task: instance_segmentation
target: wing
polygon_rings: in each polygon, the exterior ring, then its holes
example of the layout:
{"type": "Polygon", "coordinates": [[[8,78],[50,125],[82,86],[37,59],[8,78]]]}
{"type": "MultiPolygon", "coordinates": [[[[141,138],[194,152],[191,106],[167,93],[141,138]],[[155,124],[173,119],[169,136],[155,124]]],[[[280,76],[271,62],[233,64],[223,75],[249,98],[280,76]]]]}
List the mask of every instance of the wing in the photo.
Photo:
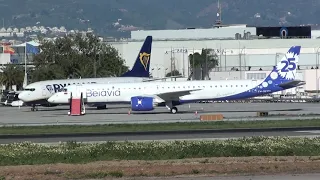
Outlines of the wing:
{"type": "Polygon", "coordinates": [[[185,90],[170,92],[161,93],[157,94],[149,95],[144,95],[147,97],[151,97],[155,98],[156,101],[160,103],[160,102],[173,101],[178,101],[181,96],[183,96],[191,94],[191,92],[196,91],[202,90],[200,89],[188,89],[190,90],[185,90]]]}
{"type": "Polygon", "coordinates": [[[145,79],[141,82],[148,82],[160,80],[163,80],[171,78],[183,78],[183,76],[181,75],[177,76],[173,76],[161,78],[155,78],[149,79],[145,79]]]}

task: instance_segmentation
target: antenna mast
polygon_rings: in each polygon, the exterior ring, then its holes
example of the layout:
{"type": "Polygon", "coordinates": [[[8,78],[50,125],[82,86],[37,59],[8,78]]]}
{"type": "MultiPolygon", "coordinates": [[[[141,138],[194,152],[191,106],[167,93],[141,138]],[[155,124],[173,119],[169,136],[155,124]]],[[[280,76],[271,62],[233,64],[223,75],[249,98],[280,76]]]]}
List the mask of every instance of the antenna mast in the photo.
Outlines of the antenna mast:
{"type": "Polygon", "coordinates": [[[218,0],[218,6],[217,19],[215,25],[215,26],[220,27],[221,27],[222,22],[222,18],[221,17],[222,11],[221,7],[220,0],[218,0]]]}

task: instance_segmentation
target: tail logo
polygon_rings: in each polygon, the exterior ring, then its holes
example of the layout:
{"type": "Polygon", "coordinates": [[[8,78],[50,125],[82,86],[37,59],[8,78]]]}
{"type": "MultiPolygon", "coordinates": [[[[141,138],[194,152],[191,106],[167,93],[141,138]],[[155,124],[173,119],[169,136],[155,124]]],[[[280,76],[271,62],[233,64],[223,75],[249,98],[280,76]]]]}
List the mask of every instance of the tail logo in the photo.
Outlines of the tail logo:
{"type": "Polygon", "coordinates": [[[148,63],[150,59],[150,54],[149,54],[145,52],[141,53],[140,54],[140,58],[139,58],[141,63],[144,67],[145,70],[147,70],[148,63]]]}
{"type": "Polygon", "coordinates": [[[298,60],[299,56],[293,52],[288,52],[278,64],[277,67],[277,71],[280,76],[284,79],[290,80],[295,79],[295,77],[297,65],[298,60]]]}

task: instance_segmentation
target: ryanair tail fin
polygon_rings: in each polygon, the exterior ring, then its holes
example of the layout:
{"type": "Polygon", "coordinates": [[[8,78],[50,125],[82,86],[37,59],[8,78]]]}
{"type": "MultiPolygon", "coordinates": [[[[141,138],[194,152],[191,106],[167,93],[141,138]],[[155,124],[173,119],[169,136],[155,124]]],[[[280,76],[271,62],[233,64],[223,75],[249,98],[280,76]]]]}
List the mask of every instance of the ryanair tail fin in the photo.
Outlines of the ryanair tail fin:
{"type": "Polygon", "coordinates": [[[132,69],[120,76],[123,77],[150,77],[150,72],[149,72],[151,56],[152,42],[152,36],[147,36],[141,49],[137,57],[134,65],[132,69]]]}

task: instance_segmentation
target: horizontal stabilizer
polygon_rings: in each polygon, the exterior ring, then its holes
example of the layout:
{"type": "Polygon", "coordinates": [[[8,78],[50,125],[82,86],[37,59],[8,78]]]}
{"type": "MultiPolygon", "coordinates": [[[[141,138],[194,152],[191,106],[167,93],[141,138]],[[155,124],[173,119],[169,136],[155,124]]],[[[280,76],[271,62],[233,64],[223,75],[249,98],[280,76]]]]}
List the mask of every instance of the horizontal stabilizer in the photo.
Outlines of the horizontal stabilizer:
{"type": "Polygon", "coordinates": [[[285,88],[295,87],[300,86],[306,84],[306,82],[305,81],[297,80],[292,80],[294,81],[290,81],[285,83],[279,84],[280,87],[285,88]]]}

